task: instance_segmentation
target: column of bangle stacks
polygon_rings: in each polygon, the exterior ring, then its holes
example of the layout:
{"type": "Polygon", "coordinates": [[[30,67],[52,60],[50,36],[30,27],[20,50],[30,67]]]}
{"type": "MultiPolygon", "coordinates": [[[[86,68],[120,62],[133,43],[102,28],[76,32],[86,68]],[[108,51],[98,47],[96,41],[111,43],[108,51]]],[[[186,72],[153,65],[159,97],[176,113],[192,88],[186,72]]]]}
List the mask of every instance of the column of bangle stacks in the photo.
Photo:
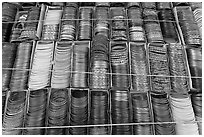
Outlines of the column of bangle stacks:
{"type": "Polygon", "coordinates": [[[89,130],[89,134],[92,135],[110,135],[110,128],[109,126],[105,126],[104,124],[108,124],[110,123],[109,114],[109,102],[108,91],[104,90],[106,91],[95,90],[91,90],[90,97],[90,116],[89,120],[91,125],[96,125],[96,126],[90,127],[89,130]],[[100,126],[97,126],[98,124],[100,126]]]}
{"type": "Polygon", "coordinates": [[[131,119],[130,112],[129,92],[128,90],[127,90],[112,90],[110,91],[111,97],[111,111],[112,123],[115,124],[117,124],[112,126],[112,135],[131,135],[132,133],[132,126],[130,125],[117,125],[118,124],[125,124],[129,123],[131,119]]]}
{"type": "Polygon", "coordinates": [[[2,42],[9,42],[9,39],[12,31],[10,30],[12,30],[13,22],[15,19],[16,14],[18,9],[16,5],[14,3],[10,3],[4,2],[2,4],[2,42]]]}
{"type": "Polygon", "coordinates": [[[21,33],[19,39],[26,40],[28,40],[33,39],[33,40],[37,39],[37,33],[38,25],[40,17],[40,12],[42,8],[38,7],[32,7],[28,12],[28,14],[24,28],[21,33]]]}
{"type": "Polygon", "coordinates": [[[99,35],[103,35],[107,37],[108,38],[109,38],[110,30],[109,32],[109,27],[110,23],[108,19],[109,19],[109,8],[107,7],[96,7],[95,11],[95,15],[96,21],[94,23],[94,36],[99,35]]]}
{"type": "Polygon", "coordinates": [[[145,37],[146,39],[145,32],[143,26],[142,9],[141,11],[140,5],[131,5],[128,7],[127,14],[128,12],[128,17],[129,35],[130,41],[143,42],[147,41],[146,40],[145,37]]]}
{"type": "Polygon", "coordinates": [[[35,50],[32,64],[32,68],[29,79],[29,87],[31,90],[35,90],[47,87],[48,86],[50,86],[50,81],[52,65],[53,55],[54,46],[54,42],[46,41],[48,42],[42,41],[38,41],[36,45],[36,46],[35,50]]]}
{"type": "Polygon", "coordinates": [[[143,5],[143,15],[144,23],[147,39],[148,42],[151,43],[163,43],[164,39],[163,38],[161,29],[160,24],[158,20],[158,17],[156,9],[155,3],[151,4],[152,3],[147,4],[149,3],[145,3],[141,4],[143,5]]]}
{"type": "Polygon", "coordinates": [[[151,43],[148,46],[148,55],[149,59],[150,71],[151,75],[154,75],[150,77],[151,81],[152,90],[153,92],[162,93],[169,92],[170,90],[170,86],[169,69],[167,55],[167,50],[166,46],[168,45],[159,44],[155,44],[151,43]]]}
{"type": "Polygon", "coordinates": [[[128,75],[129,73],[129,67],[128,56],[128,52],[127,43],[123,42],[124,43],[118,42],[116,43],[111,43],[110,56],[111,63],[112,79],[112,88],[125,88],[125,89],[129,88],[130,84],[130,76],[128,75]]]}
{"type": "Polygon", "coordinates": [[[15,62],[13,67],[11,79],[10,84],[9,86],[11,91],[18,91],[27,90],[28,86],[28,79],[31,66],[30,67],[31,58],[33,47],[33,42],[23,42],[18,45],[18,49],[17,50],[15,62]]]}
{"type": "Polygon", "coordinates": [[[200,35],[199,28],[194,18],[194,16],[192,10],[190,6],[177,6],[176,9],[177,14],[180,27],[182,31],[183,36],[185,44],[188,45],[194,45],[198,47],[200,47],[202,43],[202,40],[200,35]]]}
{"type": "Polygon", "coordinates": [[[175,127],[177,136],[178,135],[197,135],[199,134],[197,122],[196,124],[195,119],[196,121],[195,116],[193,110],[192,104],[191,102],[191,98],[189,97],[185,97],[183,98],[170,96],[170,100],[171,104],[172,112],[174,120],[176,123],[175,127]]]}
{"type": "MultiPolygon", "coordinates": [[[[68,116],[69,109],[68,100],[68,90],[66,89],[51,89],[48,107],[47,120],[47,127],[67,126],[69,125],[68,116]]],[[[65,135],[66,131],[66,128],[48,128],[46,134],[49,135],[65,135]]]]}
{"type": "Polygon", "coordinates": [[[79,23],[78,36],[78,40],[91,40],[92,38],[92,20],[93,12],[93,8],[89,7],[82,7],[80,8],[79,9],[79,23]]]}
{"type": "Polygon", "coordinates": [[[158,16],[160,21],[160,24],[163,36],[165,42],[170,43],[174,43],[179,42],[178,34],[177,33],[176,29],[175,18],[173,14],[173,12],[171,8],[170,3],[166,2],[159,2],[157,5],[158,12],[158,16]]]}
{"type": "Polygon", "coordinates": [[[91,55],[90,70],[91,72],[89,82],[90,80],[90,88],[93,89],[108,89],[110,85],[109,84],[109,74],[106,73],[109,73],[110,64],[109,59],[109,46],[108,42],[109,34],[109,27],[108,14],[109,8],[107,7],[102,7],[98,6],[95,10],[96,10],[95,17],[97,19],[94,23],[94,33],[93,42],[91,48],[91,55]]]}
{"type": "Polygon", "coordinates": [[[132,91],[139,92],[146,92],[150,91],[149,82],[148,71],[148,65],[146,55],[146,47],[145,49],[146,44],[142,43],[134,43],[132,42],[128,45],[130,45],[131,68],[132,80],[132,89],[135,89],[132,91]]]}
{"type": "Polygon", "coordinates": [[[174,121],[171,111],[170,103],[168,98],[167,93],[161,94],[162,93],[157,94],[153,93],[150,93],[152,103],[152,107],[154,116],[154,122],[159,123],[154,125],[155,127],[155,134],[158,135],[174,135],[176,134],[175,129],[175,125],[174,123],[170,123],[174,121]]]}
{"type": "Polygon", "coordinates": [[[153,135],[153,125],[146,123],[153,122],[151,112],[150,101],[149,103],[148,94],[146,93],[131,93],[132,112],[133,114],[133,122],[138,124],[133,126],[133,134],[136,135],[153,135]],[[140,124],[138,123],[144,123],[145,124],[140,124]]]}
{"type": "Polygon", "coordinates": [[[12,69],[15,61],[17,49],[18,49],[18,45],[17,44],[13,44],[9,43],[5,42],[7,43],[2,43],[2,91],[4,92],[8,90],[9,88],[10,81],[12,73],[12,69]]]}
{"type": "Polygon", "coordinates": [[[71,92],[71,97],[70,114],[70,126],[78,126],[76,127],[70,127],[69,130],[69,134],[74,135],[87,135],[87,127],[80,127],[80,125],[87,125],[88,123],[88,103],[88,90],[82,90],[72,89],[71,92]]]}
{"type": "Polygon", "coordinates": [[[109,74],[106,73],[109,73],[110,64],[109,59],[109,55],[108,42],[107,37],[101,34],[98,34],[94,37],[93,42],[91,49],[91,55],[90,70],[91,74],[90,75],[90,88],[95,89],[108,89],[110,85],[109,82],[109,74]]]}
{"type": "Polygon", "coordinates": [[[28,11],[26,10],[24,11],[18,11],[16,17],[15,22],[13,26],[12,33],[10,37],[10,42],[19,42],[20,40],[19,38],[23,29],[25,28],[25,22],[27,19],[28,15],[28,11]]]}
{"type": "Polygon", "coordinates": [[[198,91],[198,92],[202,92],[202,49],[200,48],[187,48],[186,50],[187,54],[188,62],[189,65],[192,83],[192,87],[198,91]]]}
{"type": "Polygon", "coordinates": [[[24,129],[24,135],[44,135],[45,133],[45,128],[42,128],[46,126],[45,124],[46,122],[47,107],[48,91],[47,89],[41,89],[37,90],[34,90],[30,91],[28,99],[28,103],[25,121],[25,127],[29,127],[24,129]]]}
{"type": "Polygon", "coordinates": [[[60,22],[62,14],[62,8],[59,6],[48,6],[46,11],[44,20],[43,25],[42,36],[41,40],[46,40],[53,41],[58,39],[58,35],[60,22]]]}
{"type": "Polygon", "coordinates": [[[170,75],[174,77],[169,78],[171,79],[171,86],[172,90],[171,93],[172,97],[174,95],[178,97],[179,96],[183,96],[181,97],[188,96],[188,92],[190,91],[189,82],[189,77],[186,64],[186,60],[184,52],[184,47],[180,44],[177,43],[175,44],[172,43],[168,45],[169,64],[170,70],[170,75]]]}
{"type": "Polygon", "coordinates": [[[68,42],[57,42],[55,49],[54,58],[53,68],[52,70],[51,87],[54,88],[58,88],[58,89],[62,88],[66,88],[70,86],[71,70],[71,65],[72,47],[72,43],[68,42]]]}
{"type": "Polygon", "coordinates": [[[72,67],[72,72],[71,83],[71,87],[76,88],[87,88],[89,83],[88,82],[88,74],[89,62],[88,64],[89,58],[89,45],[90,45],[88,41],[83,41],[81,42],[77,41],[79,42],[75,42],[73,46],[73,50],[72,67]]]}
{"type": "Polygon", "coordinates": [[[59,36],[60,41],[69,41],[76,40],[76,24],[77,20],[76,22],[77,14],[77,7],[73,6],[68,6],[64,7],[62,16],[61,27],[59,36]]]}
{"type": "Polygon", "coordinates": [[[127,39],[127,26],[126,15],[125,8],[123,7],[111,7],[110,9],[111,19],[113,19],[112,22],[111,26],[112,24],[111,32],[112,30],[111,39],[114,41],[126,41],[127,39]]]}
{"type": "Polygon", "coordinates": [[[2,134],[5,135],[22,135],[23,131],[21,128],[25,127],[24,126],[25,113],[26,107],[26,91],[18,91],[16,92],[10,92],[7,102],[7,104],[6,108],[5,113],[2,124],[3,129],[4,128],[6,128],[2,130],[2,134]],[[10,129],[5,129],[7,128],[11,128],[10,129]],[[19,129],[16,129],[14,128],[19,128],[19,129]]]}

